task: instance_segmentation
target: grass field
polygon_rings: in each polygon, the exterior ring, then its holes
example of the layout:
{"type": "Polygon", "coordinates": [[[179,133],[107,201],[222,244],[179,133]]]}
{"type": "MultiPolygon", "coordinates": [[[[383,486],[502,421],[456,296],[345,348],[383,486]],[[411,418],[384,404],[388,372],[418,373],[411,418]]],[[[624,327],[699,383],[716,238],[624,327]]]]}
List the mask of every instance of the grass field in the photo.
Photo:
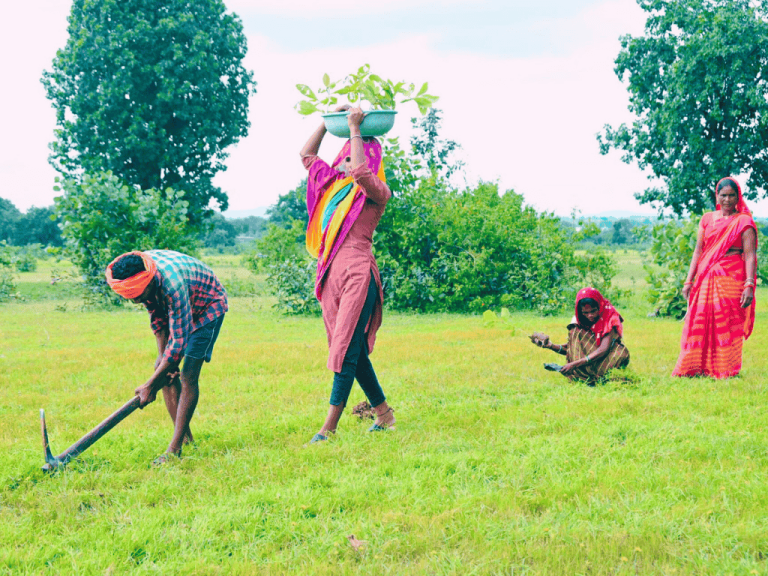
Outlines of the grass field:
{"type": "MultiPolygon", "coordinates": [[[[325,367],[327,348],[321,319],[279,317],[262,296],[233,298],[213,358],[201,376],[201,401],[193,423],[197,443],[180,460],[158,470],[148,466],[170,440],[171,424],[161,399],[127,419],[62,473],[43,475],[38,409],[45,407],[52,446],[58,453],[127,400],[150,373],[155,354],[146,312],[136,309],[108,312],[82,312],[65,287],[50,285],[44,268],[19,280],[27,302],[3,305],[0,335],[0,574],[627,574],[768,574],[768,445],[765,372],[767,368],[766,291],[759,289],[756,331],[745,347],[743,375],[726,381],[669,378],[679,348],[680,322],[648,319],[638,255],[623,253],[620,284],[638,291],[623,308],[625,340],[632,354],[631,379],[588,388],[541,369],[556,356],[533,347],[524,335],[538,329],[563,342],[568,315],[544,319],[522,313],[487,327],[479,316],[440,315],[424,316],[387,313],[372,359],[399,421],[395,433],[366,434],[368,424],[344,414],[337,437],[321,445],[305,446],[324,416],[332,377],[325,367]],[[366,542],[358,551],[346,539],[352,534],[366,542]]],[[[233,259],[212,262],[223,277],[240,274],[233,259]]],[[[356,386],[350,402],[364,399],[356,386]]]]}

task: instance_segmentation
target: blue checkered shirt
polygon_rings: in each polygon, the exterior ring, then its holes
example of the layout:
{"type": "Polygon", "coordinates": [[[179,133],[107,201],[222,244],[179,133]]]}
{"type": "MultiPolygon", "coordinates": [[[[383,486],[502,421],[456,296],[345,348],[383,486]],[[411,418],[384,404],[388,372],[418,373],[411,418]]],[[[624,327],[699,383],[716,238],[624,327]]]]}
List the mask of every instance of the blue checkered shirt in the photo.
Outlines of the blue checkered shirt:
{"type": "Polygon", "coordinates": [[[163,357],[171,363],[180,362],[190,334],[206,324],[224,315],[228,309],[227,296],[224,288],[210,268],[195,258],[171,250],[151,250],[144,253],[150,256],[157,266],[155,278],[158,289],[153,299],[145,304],[150,314],[151,327],[154,334],[167,329],[169,338],[163,357]]]}

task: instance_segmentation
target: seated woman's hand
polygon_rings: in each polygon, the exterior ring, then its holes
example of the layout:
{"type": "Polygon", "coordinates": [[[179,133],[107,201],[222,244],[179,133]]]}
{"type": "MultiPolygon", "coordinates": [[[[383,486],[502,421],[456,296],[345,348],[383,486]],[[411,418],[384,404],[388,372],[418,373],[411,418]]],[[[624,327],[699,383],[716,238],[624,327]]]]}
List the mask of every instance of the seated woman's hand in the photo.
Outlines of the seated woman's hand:
{"type": "Polygon", "coordinates": [[[360,107],[350,107],[349,110],[348,121],[348,125],[351,130],[355,131],[359,131],[360,126],[364,118],[365,114],[360,107]]]}
{"type": "Polygon", "coordinates": [[[348,104],[342,104],[344,105],[337,106],[334,110],[334,112],[341,112],[349,110],[352,107],[348,104]]]}
{"type": "Polygon", "coordinates": [[[549,336],[543,333],[539,332],[534,332],[530,337],[531,342],[540,347],[549,348],[551,344],[550,341],[549,336]]]}
{"type": "Polygon", "coordinates": [[[584,363],[580,360],[577,360],[566,364],[561,368],[560,373],[563,374],[568,374],[580,366],[584,363]]]}

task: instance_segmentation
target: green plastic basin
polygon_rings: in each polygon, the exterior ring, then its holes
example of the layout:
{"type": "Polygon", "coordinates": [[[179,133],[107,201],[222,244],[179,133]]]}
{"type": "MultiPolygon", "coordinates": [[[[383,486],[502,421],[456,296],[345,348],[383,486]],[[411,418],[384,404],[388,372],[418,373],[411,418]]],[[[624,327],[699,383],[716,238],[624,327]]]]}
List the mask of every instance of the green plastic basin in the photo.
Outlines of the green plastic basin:
{"type": "MultiPolygon", "coordinates": [[[[362,136],[367,137],[381,136],[385,134],[393,127],[395,118],[397,111],[391,110],[374,110],[366,112],[360,127],[362,136]]],[[[326,128],[331,134],[341,138],[349,138],[350,134],[347,118],[348,111],[333,113],[323,115],[326,128]]]]}

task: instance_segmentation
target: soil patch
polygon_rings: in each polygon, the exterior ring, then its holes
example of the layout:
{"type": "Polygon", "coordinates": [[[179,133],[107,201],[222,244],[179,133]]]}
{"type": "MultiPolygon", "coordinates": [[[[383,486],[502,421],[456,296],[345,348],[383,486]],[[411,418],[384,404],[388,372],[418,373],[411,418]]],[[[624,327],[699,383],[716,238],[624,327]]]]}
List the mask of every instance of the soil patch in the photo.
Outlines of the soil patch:
{"type": "Polygon", "coordinates": [[[375,420],[375,413],[372,407],[367,401],[363,401],[355,406],[352,411],[353,415],[361,419],[368,419],[375,420]]]}

